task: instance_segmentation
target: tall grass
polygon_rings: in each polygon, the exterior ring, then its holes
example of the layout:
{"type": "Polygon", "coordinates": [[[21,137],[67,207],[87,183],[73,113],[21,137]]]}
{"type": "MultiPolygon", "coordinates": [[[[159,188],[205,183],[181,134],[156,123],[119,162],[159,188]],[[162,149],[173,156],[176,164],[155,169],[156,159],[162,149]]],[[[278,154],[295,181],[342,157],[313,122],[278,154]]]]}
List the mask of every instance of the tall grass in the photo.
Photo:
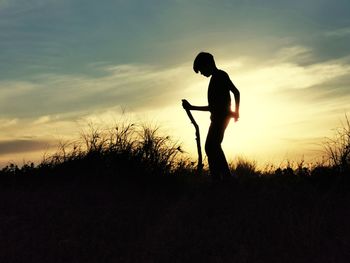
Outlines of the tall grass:
{"type": "Polygon", "coordinates": [[[145,125],[139,125],[122,122],[110,129],[100,129],[93,124],[89,124],[87,129],[83,130],[78,140],[67,142],[60,142],[56,153],[45,156],[42,162],[36,167],[32,164],[27,164],[20,168],[14,164],[10,164],[1,170],[1,174],[14,175],[22,174],[26,171],[31,170],[36,170],[37,172],[52,173],[53,171],[57,173],[84,174],[93,174],[126,175],[128,176],[145,174],[154,175],[163,175],[176,173],[174,171],[189,169],[191,165],[187,157],[181,156],[183,152],[179,143],[174,141],[168,136],[162,136],[159,127],[153,127],[145,125]]]}
{"type": "Polygon", "coordinates": [[[259,176],[261,172],[257,169],[257,165],[256,161],[252,161],[242,157],[238,157],[236,160],[236,161],[231,162],[229,166],[232,174],[234,177],[247,176],[259,176]]]}
{"type": "Polygon", "coordinates": [[[349,119],[347,115],[345,115],[345,123],[342,124],[342,127],[336,129],[335,134],[333,138],[328,138],[324,144],[325,150],[329,158],[330,164],[333,167],[338,170],[339,173],[350,173],[350,123],[349,119]]]}

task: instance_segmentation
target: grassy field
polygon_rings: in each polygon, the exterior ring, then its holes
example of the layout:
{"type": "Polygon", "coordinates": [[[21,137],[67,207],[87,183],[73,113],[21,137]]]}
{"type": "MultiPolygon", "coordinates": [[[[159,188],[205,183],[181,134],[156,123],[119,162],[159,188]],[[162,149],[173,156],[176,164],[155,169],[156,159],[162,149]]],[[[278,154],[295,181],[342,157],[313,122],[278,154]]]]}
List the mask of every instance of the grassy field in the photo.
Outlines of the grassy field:
{"type": "Polygon", "coordinates": [[[155,131],[145,129],[136,136],[131,127],[125,127],[107,140],[105,136],[93,132],[85,138],[86,148],[72,144],[68,151],[63,146],[60,151],[37,166],[29,164],[20,168],[12,164],[0,171],[0,262],[239,262],[350,262],[350,178],[346,166],[288,167],[260,171],[251,163],[242,161],[232,166],[232,171],[239,178],[213,185],[208,175],[196,176],[191,161],[175,158],[181,150],[178,145],[172,143],[165,137],[158,136],[155,131]]]}

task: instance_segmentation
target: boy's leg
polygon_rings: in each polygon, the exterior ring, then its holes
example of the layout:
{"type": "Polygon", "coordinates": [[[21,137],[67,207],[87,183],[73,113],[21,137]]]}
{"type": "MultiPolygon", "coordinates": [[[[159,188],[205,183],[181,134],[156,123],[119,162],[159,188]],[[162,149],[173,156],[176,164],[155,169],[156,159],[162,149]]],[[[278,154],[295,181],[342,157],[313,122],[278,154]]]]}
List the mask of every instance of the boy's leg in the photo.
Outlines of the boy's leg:
{"type": "Polygon", "coordinates": [[[231,118],[230,117],[225,119],[220,122],[220,128],[219,133],[220,131],[219,138],[219,148],[217,152],[218,160],[218,164],[220,171],[220,172],[224,177],[231,176],[230,170],[224,153],[222,149],[221,144],[223,140],[225,131],[228,125],[231,118]]]}
{"type": "Polygon", "coordinates": [[[205,144],[205,151],[208,158],[208,161],[210,173],[213,178],[213,180],[219,180],[220,178],[220,172],[218,162],[217,154],[219,142],[218,143],[217,136],[218,132],[216,127],[211,122],[208,132],[205,144]]]}
{"type": "Polygon", "coordinates": [[[212,176],[215,178],[219,179],[220,175],[226,176],[230,175],[230,171],[223,151],[221,147],[221,144],[223,140],[225,130],[228,124],[229,119],[215,122],[212,121],[209,128],[205,146],[206,153],[208,157],[209,168],[212,176]]]}
{"type": "Polygon", "coordinates": [[[218,153],[218,161],[219,167],[221,174],[225,177],[230,177],[231,175],[231,174],[226,158],[222,149],[220,145],[220,151],[218,153]]]}

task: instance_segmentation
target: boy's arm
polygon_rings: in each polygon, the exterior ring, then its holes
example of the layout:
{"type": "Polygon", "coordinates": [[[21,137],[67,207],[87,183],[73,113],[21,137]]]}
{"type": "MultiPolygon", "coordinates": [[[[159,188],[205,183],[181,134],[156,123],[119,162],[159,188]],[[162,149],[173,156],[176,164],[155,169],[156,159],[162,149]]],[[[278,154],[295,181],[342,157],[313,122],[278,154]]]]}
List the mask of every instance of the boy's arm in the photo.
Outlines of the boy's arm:
{"type": "Polygon", "coordinates": [[[239,118],[239,114],[240,98],[240,93],[238,89],[236,87],[229,78],[229,87],[230,91],[234,94],[235,104],[235,112],[232,112],[232,117],[234,118],[235,122],[237,122],[239,118]]]}
{"type": "Polygon", "coordinates": [[[195,106],[191,105],[188,101],[183,99],[182,101],[182,105],[184,109],[192,110],[203,111],[209,111],[209,106],[195,106]]]}
{"type": "Polygon", "coordinates": [[[240,93],[238,89],[236,87],[232,82],[230,79],[230,89],[233,94],[234,94],[235,104],[235,111],[238,116],[239,116],[239,112],[240,100],[240,93]]]}
{"type": "Polygon", "coordinates": [[[205,111],[209,111],[209,106],[191,106],[190,110],[205,111]]]}

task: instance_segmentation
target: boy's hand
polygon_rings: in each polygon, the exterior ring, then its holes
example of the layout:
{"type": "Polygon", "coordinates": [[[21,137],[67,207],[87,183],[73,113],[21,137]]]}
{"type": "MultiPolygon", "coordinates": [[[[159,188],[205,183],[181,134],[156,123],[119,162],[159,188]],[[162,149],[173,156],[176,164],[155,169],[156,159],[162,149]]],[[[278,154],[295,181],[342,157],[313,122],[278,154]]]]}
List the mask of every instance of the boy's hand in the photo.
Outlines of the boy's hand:
{"type": "Polygon", "coordinates": [[[182,105],[185,110],[191,110],[192,106],[187,100],[183,99],[182,101],[182,105]]]}
{"type": "Polygon", "coordinates": [[[239,112],[231,112],[231,117],[234,118],[234,121],[237,122],[239,118],[239,112]]]}

